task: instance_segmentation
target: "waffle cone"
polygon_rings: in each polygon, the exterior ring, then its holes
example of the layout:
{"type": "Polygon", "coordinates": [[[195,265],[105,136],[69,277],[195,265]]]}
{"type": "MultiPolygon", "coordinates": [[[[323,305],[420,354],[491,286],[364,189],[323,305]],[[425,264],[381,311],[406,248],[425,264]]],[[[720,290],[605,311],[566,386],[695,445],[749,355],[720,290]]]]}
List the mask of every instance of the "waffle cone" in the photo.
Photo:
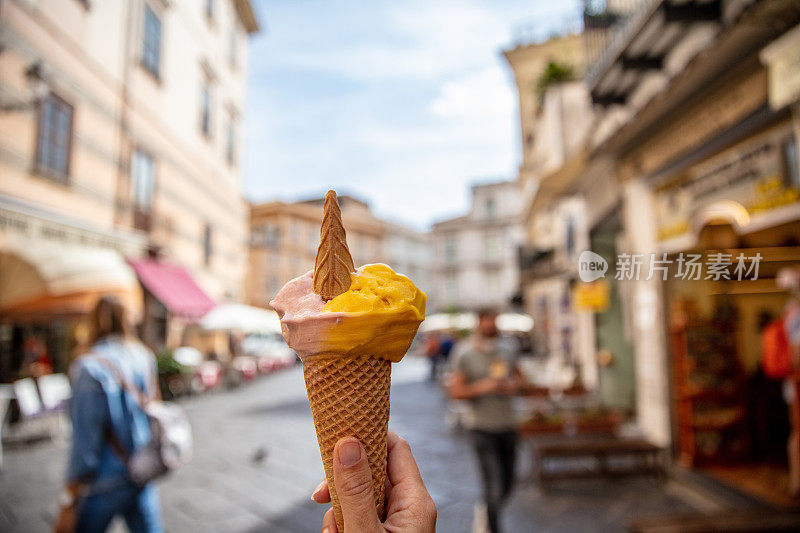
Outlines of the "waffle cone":
{"type": "Polygon", "coordinates": [[[345,531],[341,509],[333,480],[333,448],[339,439],[350,436],[359,440],[365,448],[372,474],[376,510],[379,517],[383,520],[387,453],[387,433],[388,429],[391,362],[382,358],[367,356],[352,358],[336,356],[332,357],[317,357],[304,361],[303,368],[307,392],[311,408],[321,455],[330,492],[338,529],[341,533],[345,531]]]}

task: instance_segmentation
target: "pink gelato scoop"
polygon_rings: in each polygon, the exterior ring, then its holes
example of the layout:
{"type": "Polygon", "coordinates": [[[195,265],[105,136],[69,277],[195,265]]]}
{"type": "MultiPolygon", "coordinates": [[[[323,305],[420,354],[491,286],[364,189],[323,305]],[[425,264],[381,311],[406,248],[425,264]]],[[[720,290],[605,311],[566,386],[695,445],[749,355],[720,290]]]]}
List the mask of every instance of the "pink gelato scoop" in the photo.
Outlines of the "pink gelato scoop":
{"type": "Polygon", "coordinates": [[[385,265],[366,265],[353,274],[351,288],[344,294],[326,303],[313,290],[313,270],[290,281],[276,294],[270,304],[281,317],[282,334],[290,347],[304,360],[309,357],[355,357],[367,355],[399,362],[408,350],[418,327],[424,318],[425,296],[405,277],[397,274],[385,265]]]}

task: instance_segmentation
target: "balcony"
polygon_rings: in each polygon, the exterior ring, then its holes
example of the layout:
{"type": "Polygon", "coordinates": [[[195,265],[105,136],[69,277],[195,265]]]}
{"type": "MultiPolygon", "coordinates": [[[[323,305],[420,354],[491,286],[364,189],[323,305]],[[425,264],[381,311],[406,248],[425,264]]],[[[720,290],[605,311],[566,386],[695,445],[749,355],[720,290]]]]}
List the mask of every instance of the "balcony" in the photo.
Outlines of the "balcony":
{"type": "MultiPolygon", "coordinates": [[[[596,57],[587,72],[586,79],[594,103],[602,106],[625,105],[647,75],[656,72],[670,77],[675,72],[667,72],[666,58],[689,38],[696,42],[695,46],[682,47],[683,59],[677,62],[672,61],[669,70],[679,70],[707,44],[708,38],[691,37],[699,29],[709,35],[716,33],[723,24],[723,13],[721,0],[640,0],[629,4],[631,8],[629,12],[620,14],[604,12],[585,14],[585,24],[599,28],[606,24],[604,40],[606,46],[602,52],[595,50],[596,57]]],[[[735,15],[729,10],[725,14],[726,20],[735,15]]]]}

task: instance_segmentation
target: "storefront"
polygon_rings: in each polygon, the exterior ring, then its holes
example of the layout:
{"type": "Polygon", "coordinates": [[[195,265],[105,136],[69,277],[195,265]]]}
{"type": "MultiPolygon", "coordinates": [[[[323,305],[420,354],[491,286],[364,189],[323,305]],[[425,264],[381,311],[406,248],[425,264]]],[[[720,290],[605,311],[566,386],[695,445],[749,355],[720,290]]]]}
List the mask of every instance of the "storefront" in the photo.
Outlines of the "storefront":
{"type": "MultiPolygon", "coordinates": [[[[796,51],[800,45],[800,26],[788,32],[776,23],[750,41],[740,40],[727,29],[698,57],[602,147],[616,152],[622,200],[620,235],[613,224],[592,230],[592,249],[601,250],[618,279],[623,310],[630,310],[630,320],[623,320],[623,327],[629,327],[634,359],[634,399],[637,424],[649,440],[673,449],[677,471],[700,476],[776,505],[794,505],[798,501],[790,497],[786,444],[790,417],[779,379],[771,379],[762,372],[762,334],[765,326],[782,315],[796,294],[777,281],[779,272],[800,268],[800,171],[798,165],[800,126],[800,65],[796,51]]],[[[598,345],[604,326],[598,321],[598,345]]]]}
{"type": "Polygon", "coordinates": [[[604,259],[612,270],[602,278],[587,284],[596,295],[582,307],[593,315],[595,336],[594,343],[598,368],[599,392],[603,406],[631,415],[635,412],[635,375],[634,356],[631,341],[632,331],[629,309],[626,303],[628,286],[614,277],[613,269],[623,236],[622,222],[618,208],[614,208],[592,228],[590,235],[591,251],[604,259]]]}
{"type": "Polygon", "coordinates": [[[166,261],[144,259],[147,239],[139,233],[118,228],[113,231],[104,231],[70,217],[8,197],[0,196],[0,382],[7,382],[38,373],[65,372],[71,360],[88,341],[87,317],[102,295],[115,295],[122,300],[141,338],[156,351],[181,345],[188,340],[208,354],[228,355],[229,349],[227,340],[186,330],[186,326],[194,324],[215,305],[183,267],[166,261]]]}
{"type": "Polygon", "coordinates": [[[594,350],[583,341],[585,332],[581,321],[587,318],[578,313],[575,307],[573,291],[577,280],[577,259],[581,251],[588,247],[588,234],[586,230],[585,203],[578,197],[553,198],[547,208],[537,204],[530,223],[534,233],[542,236],[536,241],[539,247],[524,250],[521,265],[521,279],[526,310],[534,319],[534,354],[547,361],[548,374],[556,376],[552,379],[566,386],[579,385],[593,391],[597,384],[594,350]]]}
{"type": "Polygon", "coordinates": [[[85,319],[101,295],[115,295],[121,299],[135,319],[141,313],[141,294],[133,271],[128,267],[120,253],[113,249],[62,243],[6,239],[0,249],[0,381],[7,382],[30,375],[35,376],[52,372],[65,372],[77,348],[86,344],[89,334],[85,319]]]}
{"type": "Polygon", "coordinates": [[[670,382],[672,433],[676,458],[681,466],[698,470],[774,504],[791,504],[786,447],[790,426],[789,408],[781,392],[781,381],[763,374],[761,336],[766,326],[781,317],[793,294],[775,281],[780,271],[800,267],[800,172],[798,168],[798,143],[790,117],[777,115],[775,122],[669,178],[655,193],[659,246],[668,267],[663,276],[670,382]]]}
{"type": "Polygon", "coordinates": [[[188,271],[179,265],[162,259],[151,258],[147,259],[129,261],[140,281],[144,292],[144,310],[139,332],[141,339],[152,349],[158,352],[184,345],[191,338],[191,345],[197,347],[206,354],[218,358],[226,359],[230,352],[227,346],[220,346],[208,335],[203,335],[193,329],[202,316],[216,306],[215,302],[202,290],[188,271]]]}
{"type": "Polygon", "coordinates": [[[122,230],[107,231],[96,228],[69,216],[5,196],[0,196],[0,381],[7,382],[38,373],[65,372],[77,348],[88,341],[86,318],[100,296],[111,293],[123,300],[135,320],[141,315],[141,292],[134,273],[124,260],[125,256],[137,256],[143,252],[146,243],[140,235],[122,230]]]}

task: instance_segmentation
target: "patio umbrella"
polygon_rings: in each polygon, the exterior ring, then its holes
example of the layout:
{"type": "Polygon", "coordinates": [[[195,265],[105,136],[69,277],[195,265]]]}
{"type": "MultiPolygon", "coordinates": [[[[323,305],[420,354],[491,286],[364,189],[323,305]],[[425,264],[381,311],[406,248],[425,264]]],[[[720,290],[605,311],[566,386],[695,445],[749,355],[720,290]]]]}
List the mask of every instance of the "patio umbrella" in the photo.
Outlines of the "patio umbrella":
{"type": "Polygon", "coordinates": [[[497,326],[499,330],[506,332],[529,332],[533,329],[534,319],[527,315],[518,313],[504,313],[497,316],[497,326]]]}
{"type": "Polygon", "coordinates": [[[205,330],[240,331],[246,333],[281,333],[280,321],[276,312],[242,304],[234,303],[218,305],[202,317],[199,323],[201,329],[205,330]]]}
{"type": "Polygon", "coordinates": [[[445,331],[450,329],[461,330],[470,330],[475,327],[477,320],[475,313],[438,313],[426,317],[420,328],[421,332],[445,331]]]}

